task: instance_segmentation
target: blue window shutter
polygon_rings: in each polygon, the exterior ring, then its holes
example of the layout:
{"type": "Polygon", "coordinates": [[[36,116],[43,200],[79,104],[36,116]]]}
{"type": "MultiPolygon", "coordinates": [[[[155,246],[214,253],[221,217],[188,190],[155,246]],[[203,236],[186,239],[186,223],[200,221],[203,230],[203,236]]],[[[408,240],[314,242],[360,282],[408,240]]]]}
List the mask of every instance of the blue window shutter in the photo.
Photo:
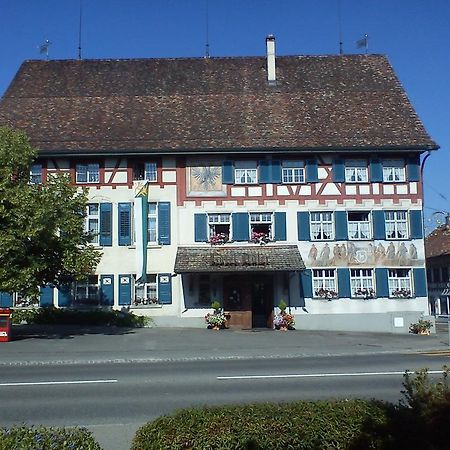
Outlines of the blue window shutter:
{"type": "Polygon", "coordinates": [[[414,288],[414,293],[416,297],[427,297],[428,295],[427,291],[426,276],[426,272],[424,268],[414,268],[413,270],[414,288]]]}
{"type": "Polygon", "coordinates": [[[383,170],[381,162],[379,159],[372,159],[370,163],[370,181],[373,182],[382,182],[383,180],[383,170]]]}
{"type": "Polygon", "coordinates": [[[58,288],[58,306],[61,307],[66,307],[71,305],[72,299],[71,285],[69,284],[63,284],[65,285],[60,285],[58,288]]]}
{"type": "Polygon", "coordinates": [[[281,174],[282,170],[281,165],[281,161],[277,160],[272,160],[271,169],[271,182],[274,183],[281,183],[281,174]]]}
{"type": "Polygon", "coordinates": [[[259,175],[258,179],[261,184],[271,183],[272,182],[271,175],[271,161],[267,160],[262,160],[258,162],[259,172],[258,176],[259,175]]]}
{"type": "Polygon", "coordinates": [[[412,182],[421,180],[420,179],[420,156],[419,155],[412,157],[408,158],[407,165],[407,179],[412,182]]]}
{"type": "Polygon", "coordinates": [[[170,225],[171,227],[170,218],[170,202],[158,202],[158,234],[159,234],[158,238],[159,244],[164,245],[170,245],[170,225]]]}
{"type": "Polygon", "coordinates": [[[384,211],[380,210],[373,210],[372,213],[373,221],[374,239],[382,240],[386,239],[385,215],[384,211]]]}
{"type": "Polygon", "coordinates": [[[234,241],[249,241],[249,216],[247,212],[243,213],[232,213],[232,237],[234,241]]]}
{"type": "Polygon", "coordinates": [[[54,291],[52,286],[46,285],[48,286],[40,287],[39,303],[40,307],[46,307],[53,306],[53,293],[54,291]]]}
{"type": "Polygon", "coordinates": [[[336,182],[345,182],[345,165],[344,160],[340,159],[335,159],[337,160],[333,160],[333,169],[332,167],[333,173],[333,181],[336,182]]]}
{"type": "Polygon", "coordinates": [[[0,307],[11,307],[13,306],[12,295],[8,293],[2,292],[0,292],[0,307]]]}
{"type": "Polygon", "coordinates": [[[119,275],[119,305],[130,305],[131,303],[131,275],[119,275]]]}
{"type": "Polygon", "coordinates": [[[389,297],[388,274],[388,269],[386,268],[376,268],[375,270],[376,286],[376,296],[379,297],[389,297]]]}
{"type": "Polygon", "coordinates": [[[275,212],[274,216],[275,222],[275,236],[274,236],[276,241],[286,241],[287,238],[286,233],[286,213],[284,212],[275,212]]]}
{"type": "Polygon", "coordinates": [[[100,236],[99,240],[100,246],[112,246],[112,203],[100,203],[100,236]]]}
{"type": "Polygon", "coordinates": [[[297,215],[298,237],[298,241],[309,241],[311,240],[310,235],[310,217],[308,212],[298,212],[297,215]]]}
{"type": "Polygon", "coordinates": [[[347,240],[348,238],[348,231],[347,212],[345,211],[336,211],[335,214],[335,224],[336,230],[335,232],[336,240],[347,240]]]}
{"type": "Polygon", "coordinates": [[[222,183],[225,184],[234,184],[234,165],[233,161],[225,160],[224,162],[223,160],[222,171],[222,183]]]}
{"type": "Polygon", "coordinates": [[[208,238],[207,227],[207,214],[194,214],[194,224],[195,242],[207,242],[208,238]]]}
{"type": "Polygon", "coordinates": [[[410,235],[411,239],[422,239],[423,237],[423,230],[422,211],[420,210],[410,210],[409,214],[410,222],[410,235]]]}
{"type": "MultiPolygon", "coordinates": [[[[312,298],[313,294],[312,293],[312,273],[311,269],[306,269],[300,272],[300,296],[304,298],[312,298]]],[[[300,305],[303,306],[305,305],[300,305]]]]}
{"type": "Polygon", "coordinates": [[[131,203],[118,203],[118,240],[119,246],[126,246],[131,245],[131,203]]]}
{"type": "Polygon", "coordinates": [[[317,160],[307,160],[306,163],[306,181],[309,182],[318,182],[318,167],[317,160]]]}
{"type": "Polygon", "coordinates": [[[100,275],[101,303],[102,305],[106,305],[113,306],[114,304],[114,275],[100,275]]]}
{"type": "Polygon", "coordinates": [[[347,298],[351,297],[350,274],[350,273],[349,269],[345,268],[338,268],[337,270],[338,286],[338,296],[341,298],[347,298]]]}
{"type": "Polygon", "coordinates": [[[159,303],[164,304],[172,304],[172,295],[171,274],[169,273],[162,273],[158,275],[158,295],[159,303]]]}

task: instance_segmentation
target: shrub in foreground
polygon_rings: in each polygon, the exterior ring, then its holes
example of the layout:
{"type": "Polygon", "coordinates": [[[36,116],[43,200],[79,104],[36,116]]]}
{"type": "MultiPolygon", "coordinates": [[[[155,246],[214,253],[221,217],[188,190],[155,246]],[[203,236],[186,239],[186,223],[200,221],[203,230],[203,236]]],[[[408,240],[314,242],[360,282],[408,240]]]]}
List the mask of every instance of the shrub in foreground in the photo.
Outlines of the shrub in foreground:
{"type": "Polygon", "coordinates": [[[302,401],[286,404],[263,404],[243,406],[230,406],[211,408],[197,408],[182,410],[170,416],[165,416],[145,425],[138,430],[133,441],[132,450],[163,449],[293,449],[334,449],[347,449],[364,434],[367,422],[381,426],[385,420],[385,404],[376,401],[344,400],[310,402],[302,401]]]}
{"type": "Polygon", "coordinates": [[[100,446],[94,439],[90,431],[84,428],[66,428],[15,426],[11,428],[0,428],[0,450],[45,450],[49,449],[56,450],[101,450],[100,446]]]}

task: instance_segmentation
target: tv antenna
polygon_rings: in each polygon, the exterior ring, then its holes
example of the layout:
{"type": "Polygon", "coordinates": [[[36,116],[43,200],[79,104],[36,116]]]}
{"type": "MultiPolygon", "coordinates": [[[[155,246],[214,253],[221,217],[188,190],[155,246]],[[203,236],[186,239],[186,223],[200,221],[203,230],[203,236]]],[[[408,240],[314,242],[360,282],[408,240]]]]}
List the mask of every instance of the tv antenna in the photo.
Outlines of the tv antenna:
{"type": "Polygon", "coordinates": [[[80,0],[79,3],[79,19],[78,46],[78,59],[81,60],[82,58],[81,38],[82,30],[82,0],[80,0]]]}
{"type": "Polygon", "coordinates": [[[205,18],[206,34],[205,56],[205,58],[209,58],[210,56],[209,36],[209,0],[205,0],[206,4],[206,14],[205,18]]]}

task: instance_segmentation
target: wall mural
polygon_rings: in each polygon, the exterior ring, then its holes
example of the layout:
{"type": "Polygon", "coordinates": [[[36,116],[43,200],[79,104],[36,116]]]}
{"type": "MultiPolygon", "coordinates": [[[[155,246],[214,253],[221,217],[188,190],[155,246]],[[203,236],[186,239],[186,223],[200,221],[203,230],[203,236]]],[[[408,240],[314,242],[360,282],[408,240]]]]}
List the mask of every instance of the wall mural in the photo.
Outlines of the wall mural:
{"type": "Polygon", "coordinates": [[[196,162],[195,165],[189,167],[188,188],[189,195],[226,195],[225,187],[222,184],[222,166],[216,163],[204,161],[206,162],[200,163],[196,162]]]}
{"type": "Polygon", "coordinates": [[[423,259],[418,259],[417,247],[413,243],[397,242],[383,243],[357,243],[351,241],[340,244],[336,243],[312,244],[309,250],[308,257],[308,262],[310,266],[356,266],[360,265],[367,266],[422,266],[424,262],[423,259]]]}

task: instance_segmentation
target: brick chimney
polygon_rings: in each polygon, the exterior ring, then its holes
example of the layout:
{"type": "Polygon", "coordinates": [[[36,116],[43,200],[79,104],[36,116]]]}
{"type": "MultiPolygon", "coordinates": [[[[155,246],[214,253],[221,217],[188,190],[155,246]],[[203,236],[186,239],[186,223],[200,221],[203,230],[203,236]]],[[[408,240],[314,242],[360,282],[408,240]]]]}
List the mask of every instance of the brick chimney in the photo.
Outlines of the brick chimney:
{"type": "Polygon", "coordinates": [[[275,49],[275,36],[271,34],[266,37],[267,64],[267,77],[269,85],[276,85],[276,72],[275,49]]]}

